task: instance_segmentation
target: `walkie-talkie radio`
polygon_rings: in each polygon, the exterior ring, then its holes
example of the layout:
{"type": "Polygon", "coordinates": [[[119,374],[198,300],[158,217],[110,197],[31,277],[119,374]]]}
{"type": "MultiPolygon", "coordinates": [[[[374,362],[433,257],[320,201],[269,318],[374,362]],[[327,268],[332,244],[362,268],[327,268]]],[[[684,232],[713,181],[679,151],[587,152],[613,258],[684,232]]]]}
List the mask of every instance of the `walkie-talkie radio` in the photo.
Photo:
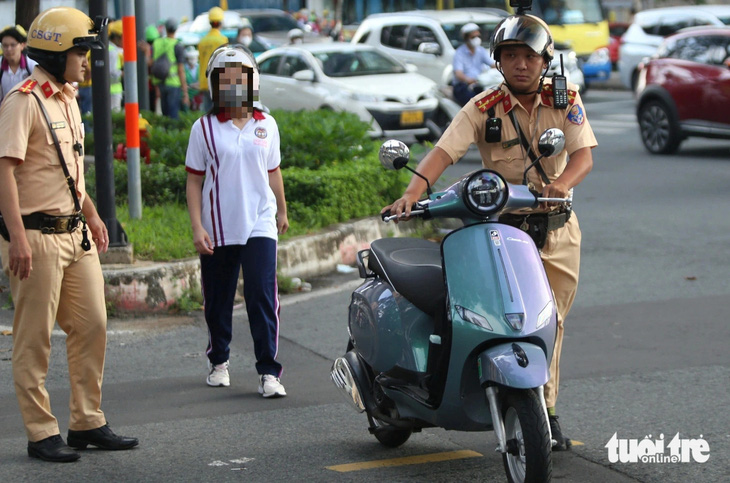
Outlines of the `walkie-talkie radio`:
{"type": "Polygon", "coordinates": [[[552,77],[553,94],[553,104],[556,109],[563,109],[568,107],[567,79],[564,75],[563,57],[561,53],[560,56],[561,74],[557,76],[557,74],[552,77]]]}

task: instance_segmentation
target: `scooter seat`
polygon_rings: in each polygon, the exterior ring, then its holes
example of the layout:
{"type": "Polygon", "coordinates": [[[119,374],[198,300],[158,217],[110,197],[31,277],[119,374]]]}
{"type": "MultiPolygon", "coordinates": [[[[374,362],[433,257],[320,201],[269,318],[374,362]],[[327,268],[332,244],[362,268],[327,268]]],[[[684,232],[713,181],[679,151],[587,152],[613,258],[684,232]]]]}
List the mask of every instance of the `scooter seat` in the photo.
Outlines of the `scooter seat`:
{"type": "Polygon", "coordinates": [[[371,255],[368,260],[368,268],[391,284],[393,288],[426,314],[433,315],[443,306],[445,299],[445,292],[440,245],[426,240],[415,238],[385,238],[372,241],[370,249],[371,255]]]}

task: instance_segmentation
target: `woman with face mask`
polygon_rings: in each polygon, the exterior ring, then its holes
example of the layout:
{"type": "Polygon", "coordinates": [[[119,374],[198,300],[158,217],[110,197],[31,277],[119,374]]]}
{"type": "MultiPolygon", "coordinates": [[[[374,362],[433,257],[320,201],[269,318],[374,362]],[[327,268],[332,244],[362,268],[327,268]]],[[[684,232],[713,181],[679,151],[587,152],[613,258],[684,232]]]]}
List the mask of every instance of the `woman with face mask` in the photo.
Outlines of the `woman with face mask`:
{"type": "Polygon", "coordinates": [[[237,36],[237,42],[249,48],[253,40],[253,31],[251,25],[245,25],[239,29],[237,36]]]}
{"type": "Polygon", "coordinates": [[[280,140],[277,124],[272,117],[258,109],[259,71],[252,54],[244,46],[222,46],[213,53],[206,69],[213,108],[193,124],[186,157],[188,210],[191,220],[194,245],[200,256],[205,315],[209,336],[206,352],[209,370],[206,381],[209,386],[226,387],[231,384],[228,371],[232,326],[232,311],[240,273],[243,269],[244,295],[254,347],[258,377],[258,392],[265,398],[286,396],[286,392],[280,381],[283,366],[278,362],[279,306],[276,276],[277,246],[278,235],[286,232],[289,226],[283,182],[280,167],[280,140]]]}
{"type": "Polygon", "coordinates": [[[460,33],[464,43],[455,51],[453,62],[454,79],[452,84],[454,97],[462,107],[473,97],[483,90],[484,86],[480,86],[477,81],[480,74],[494,65],[494,62],[485,48],[481,46],[481,32],[479,26],[474,23],[467,23],[461,28],[460,33]]]}

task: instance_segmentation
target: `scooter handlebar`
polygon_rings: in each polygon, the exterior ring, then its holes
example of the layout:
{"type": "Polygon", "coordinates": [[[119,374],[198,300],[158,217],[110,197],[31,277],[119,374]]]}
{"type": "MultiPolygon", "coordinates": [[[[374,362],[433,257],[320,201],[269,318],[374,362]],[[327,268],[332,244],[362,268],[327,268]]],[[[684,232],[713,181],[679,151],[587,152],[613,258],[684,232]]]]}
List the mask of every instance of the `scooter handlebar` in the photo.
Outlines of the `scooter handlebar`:
{"type": "MultiPolygon", "coordinates": [[[[382,213],[381,216],[382,220],[387,223],[398,218],[407,218],[405,212],[401,213],[400,217],[396,215],[391,215],[391,210],[386,210],[388,211],[382,213]]],[[[417,205],[414,204],[414,206],[409,216],[410,217],[423,215],[426,211],[423,209],[416,209],[417,205]]]]}
{"type": "Polygon", "coordinates": [[[562,198],[553,198],[541,197],[537,197],[537,202],[540,203],[546,202],[567,203],[572,203],[572,197],[562,198]]]}

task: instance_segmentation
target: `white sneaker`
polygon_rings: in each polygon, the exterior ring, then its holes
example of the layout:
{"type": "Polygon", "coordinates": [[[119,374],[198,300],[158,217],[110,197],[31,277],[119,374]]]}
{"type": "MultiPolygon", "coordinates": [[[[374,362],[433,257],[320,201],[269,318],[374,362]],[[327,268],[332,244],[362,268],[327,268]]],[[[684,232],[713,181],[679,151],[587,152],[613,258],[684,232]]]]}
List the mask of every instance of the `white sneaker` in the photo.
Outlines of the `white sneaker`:
{"type": "Polygon", "coordinates": [[[282,397],[286,396],[286,392],[284,386],[280,383],[280,379],[272,375],[259,375],[259,383],[258,392],[265,398],[278,397],[282,397]]]}
{"type": "Polygon", "coordinates": [[[212,366],[209,361],[210,372],[206,380],[206,381],[209,386],[220,387],[226,387],[230,386],[230,379],[228,370],[229,364],[228,360],[226,362],[212,366]]]}

